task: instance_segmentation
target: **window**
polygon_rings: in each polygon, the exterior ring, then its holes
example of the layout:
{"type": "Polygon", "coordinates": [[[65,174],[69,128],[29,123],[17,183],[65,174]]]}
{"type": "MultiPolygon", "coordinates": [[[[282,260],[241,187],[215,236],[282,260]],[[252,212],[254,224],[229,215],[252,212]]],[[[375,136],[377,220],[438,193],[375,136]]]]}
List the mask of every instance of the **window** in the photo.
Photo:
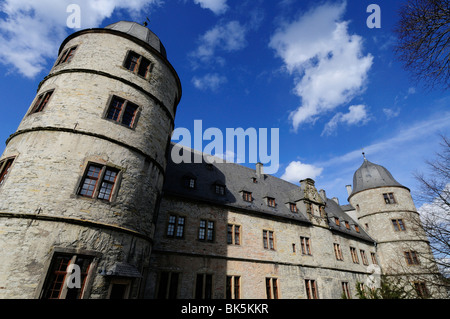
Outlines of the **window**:
{"type": "Polygon", "coordinates": [[[227,227],[227,244],[234,245],[240,245],[240,226],[238,225],[228,224],[227,227]]]}
{"type": "Polygon", "coordinates": [[[349,230],[350,230],[350,226],[348,221],[345,221],[345,227],[349,230]]]}
{"type": "Polygon", "coordinates": [[[212,221],[200,220],[200,224],[199,231],[198,239],[204,241],[213,242],[214,238],[214,222],[212,221]]]}
{"type": "Polygon", "coordinates": [[[266,295],[267,299],[278,299],[278,279],[276,278],[266,278],[266,295]]]}
{"type": "Polygon", "coordinates": [[[240,299],[240,276],[227,276],[226,279],[226,299],[240,299]]]}
{"type": "Polygon", "coordinates": [[[414,288],[417,294],[420,298],[428,298],[430,295],[425,283],[426,282],[414,282],[414,288]]]}
{"type": "Polygon", "coordinates": [[[275,199],[276,198],[267,197],[267,205],[271,207],[275,207],[276,206],[275,199]]]}
{"type": "Polygon", "coordinates": [[[372,252],[371,252],[371,255],[372,263],[376,265],[379,263],[377,263],[376,254],[372,252]]]}
{"type": "Polygon", "coordinates": [[[307,279],[305,280],[305,284],[307,299],[318,299],[317,288],[315,280],[311,280],[307,279]]]}
{"type": "Polygon", "coordinates": [[[0,161],[0,186],[3,184],[11,168],[14,158],[9,158],[2,161],[0,161]]]}
{"type": "Polygon", "coordinates": [[[195,290],[195,298],[198,299],[212,299],[212,281],[213,279],[211,274],[197,274],[195,290]]]}
{"type": "Polygon", "coordinates": [[[159,281],[157,297],[159,299],[176,299],[178,291],[179,273],[169,272],[161,272],[160,274],[159,281]]]}
{"type": "Polygon", "coordinates": [[[113,96],[110,103],[106,114],[106,118],[121,124],[127,127],[131,128],[135,127],[137,115],[139,107],[135,104],[123,99],[116,96],[113,96]]]}
{"type": "Polygon", "coordinates": [[[75,46],[65,50],[61,55],[59,59],[56,64],[57,65],[59,65],[65,63],[70,63],[74,55],[77,48],[77,46],[75,46]]]}
{"type": "Polygon", "coordinates": [[[243,200],[249,202],[253,201],[252,200],[252,194],[251,192],[243,191],[243,200]]]}
{"type": "Polygon", "coordinates": [[[360,230],[358,225],[354,225],[354,227],[357,233],[360,233],[360,230]]]}
{"type": "Polygon", "coordinates": [[[79,299],[83,298],[85,284],[93,257],[87,256],[58,253],[54,255],[48,271],[47,278],[44,287],[42,298],[47,299],[79,299]],[[72,274],[72,269],[68,266],[76,264],[80,270],[80,288],[73,287],[69,289],[69,285],[66,285],[66,276],[72,274]]]}
{"type": "Polygon", "coordinates": [[[345,296],[346,299],[351,299],[350,289],[349,287],[349,283],[347,282],[342,282],[342,286],[343,296],[345,296]]]}
{"type": "Polygon", "coordinates": [[[352,247],[350,247],[351,254],[353,263],[359,263],[359,261],[357,253],[356,248],[352,247]]]}
{"type": "Polygon", "coordinates": [[[360,250],[360,251],[362,262],[365,265],[369,265],[368,260],[366,254],[364,250],[360,250]]]}
{"type": "Polygon", "coordinates": [[[312,255],[311,253],[311,249],[310,238],[304,237],[300,237],[300,241],[301,245],[302,255],[312,255]]]}
{"type": "Polygon", "coordinates": [[[296,204],[294,203],[289,203],[289,207],[291,212],[296,213],[298,213],[298,209],[296,204]]]}
{"type": "Polygon", "coordinates": [[[150,61],[142,56],[132,51],[131,50],[128,54],[124,64],[124,67],[130,71],[136,74],[145,78],[147,78],[150,73],[151,65],[152,65],[150,61]]]}
{"type": "Polygon", "coordinates": [[[114,168],[97,164],[89,164],[87,168],[86,172],[82,180],[81,185],[77,194],[85,197],[96,198],[108,201],[111,201],[112,196],[115,184],[116,184],[118,175],[119,175],[119,170],[114,168]]]}
{"type": "Polygon", "coordinates": [[[166,234],[168,237],[183,238],[184,235],[185,217],[178,216],[174,215],[170,215],[169,217],[167,229],[167,233],[166,234]]]}
{"type": "Polygon", "coordinates": [[[339,218],[335,217],[334,220],[335,220],[335,224],[338,226],[340,226],[340,222],[339,218]]]}
{"type": "Polygon", "coordinates": [[[263,243],[264,249],[266,249],[275,250],[274,245],[274,235],[273,231],[265,230],[263,230],[263,243]]]}
{"type": "Polygon", "coordinates": [[[37,113],[43,111],[43,110],[48,103],[52,95],[54,90],[50,90],[39,95],[34,104],[29,114],[37,113]]]}
{"type": "Polygon", "coordinates": [[[402,219],[392,219],[392,223],[394,227],[394,230],[397,231],[406,231],[406,229],[404,223],[402,219]]]}
{"type": "Polygon", "coordinates": [[[416,252],[414,251],[405,251],[404,253],[406,260],[407,264],[410,265],[419,265],[420,263],[416,252]]]}
{"type": "Polygon", "coordinates": [[[384,199],[386,204],[394,204],[396,203],[393,193],[384,193],[383,196],[384,199]]]}
{"type": "Polygon", "coordinates": [[[215,185],[215,193],[218,195],[225,195],[225,187],[224,185],[216,184],[215,185]]]}
{"type": "Polygon", "coordinates": [[[341,249],[339,244],[334,243],[334,249],[335,255],[337,260],[343,261],[343,257],[341,249]]]}

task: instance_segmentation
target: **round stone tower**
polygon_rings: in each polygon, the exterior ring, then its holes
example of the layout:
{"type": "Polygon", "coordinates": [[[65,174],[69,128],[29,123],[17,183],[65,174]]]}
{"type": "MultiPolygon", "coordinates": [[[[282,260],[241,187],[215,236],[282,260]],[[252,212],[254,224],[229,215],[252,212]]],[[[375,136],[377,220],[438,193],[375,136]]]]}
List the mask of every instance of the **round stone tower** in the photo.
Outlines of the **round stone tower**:
{"type": "Polygon", "coordinates": [[[421,290],[424,295],[431,293],[429,282],[429,274],[437,272],[432,262],[433,258],[427,237],[421,226],[419,216],[408,188],[397,182],[385,167],[372,163],[364,157],[364,161],[354,174],[353,181],[353,189],[349,197],[349,202],[356,210],[356,214],[360,224],[364,227],[370,236],[376,240],[378,261],[384,275],[400,275],[413,287],[417,290],[421,290]]]}
{"type": "Polygon", "coordinates": [[[50,72],[39,85],[36,97],[15,133],[8,138],[6,148],[0,159],[0,276],[0,298],[128,298],[145,297],[146,277],[159,198],[165,173],[167,149],[174,126],[176,108],[181,96],[181,84],[176,72],[168,61],[164,47],[156,35],[147,28],[137,23],[122,21],[103,28],[88,29],[71,34],[61,45],[58,58],[50,72]]]}

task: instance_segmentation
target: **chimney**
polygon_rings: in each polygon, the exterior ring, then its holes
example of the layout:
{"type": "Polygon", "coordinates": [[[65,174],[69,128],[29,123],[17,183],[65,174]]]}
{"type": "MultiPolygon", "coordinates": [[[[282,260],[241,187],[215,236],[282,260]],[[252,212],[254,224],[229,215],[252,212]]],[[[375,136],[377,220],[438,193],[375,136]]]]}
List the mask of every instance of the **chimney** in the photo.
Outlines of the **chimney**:
{"type": "Polygon", "coordinates": [[[256,174],[259,179],[264,173],[263,172],[263,164],[261,162],[257,162],[259,163],[256,163],[256,174]]]}
{"type": "Polygon", "coordinates": [[[339,199],[337,197],[333,197],[332,200],[335,201],[339,206],[339,199]]]}
{"type": "Polygon", "coordinates": [[[319,190],[320,195],[325,202],[326,200],[327,199],[325,190],[321,189],[322,190],[319,190]]]}
{"type": "Polygon", "coordinates": [[[346,188],[349,196],[350,196],[352,192],[352,189],[351,185],[346,185],[346,188]]]}

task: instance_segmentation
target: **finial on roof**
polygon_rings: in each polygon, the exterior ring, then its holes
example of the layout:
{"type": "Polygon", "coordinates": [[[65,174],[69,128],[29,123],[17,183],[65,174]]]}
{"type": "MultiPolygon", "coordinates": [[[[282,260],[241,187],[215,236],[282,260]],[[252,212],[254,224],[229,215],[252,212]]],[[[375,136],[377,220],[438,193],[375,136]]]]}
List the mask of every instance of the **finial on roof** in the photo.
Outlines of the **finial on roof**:
{"type": "Polygon", "coordinates": [[[144,27],[148,27],[147,26],[150,21],[148,17],[145,19],[148,21],[144,21],[143,24],[144,27]]]}
{"type": "Polygon", "coordinates": [[[362,152],[363,157],[366,162],[367,160],[365,156],[365,152],[362,152]]]}

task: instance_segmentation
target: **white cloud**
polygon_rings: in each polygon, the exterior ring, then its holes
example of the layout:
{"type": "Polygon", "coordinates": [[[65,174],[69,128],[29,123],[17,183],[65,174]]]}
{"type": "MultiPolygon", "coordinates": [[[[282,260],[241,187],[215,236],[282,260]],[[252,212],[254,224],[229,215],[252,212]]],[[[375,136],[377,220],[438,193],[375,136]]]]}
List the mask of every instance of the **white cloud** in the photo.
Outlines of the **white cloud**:
{"type": "Polygon", "coordinates": [[[336,130],[339,123],[343,123],[349,125],[361,125],[366,124],[369,120],[369,116],[365,105],[354,105],[349,107],[349,112],[344,114],[340,112],[335,115],[326,125],[321,135],[328,135],[332,134],[336,130]]]}
{"type": "Polygon", "coordinates": [[[110,17],[115,10],[122,9],[128,11],[131,15],[137,16],[151,5],[158,5],[161,0],[132,0],[128,1],[112,0],[38,0],[5,0],[0,5],[0,9],[5,16],[0,21],[0,62],[5,65],[13,67],[11,71],[17,71],[27,77],[32,78],[46,67],[49,59],[55,59],[60,43],[72,30],[68,30],[66,26],[67,20],[70,14],[65,11],[69,4],[78,4],[81,10],[81,28],[98,27],[104,19],[110,17]]]}
{"type": "Polygon", "coordinates": [[[399,116],[400,112],[401,112],[400,108],[392,109],[387,108],[383,108],[383,112],[387,118],[388,119],[394,118],[398,116],[399,116]]]}
{"type": "Polygon", "coordinates": [[[296,77],[296,85],[294,91],[302,100],[302,105],[290,114],[290,119],[294,128],[297,129],[301,124],[315,121],[323,114],[333,110],[339,106],[350,101],[362,92],[367,78],[367,74],[373,62],[373,57],[369,54],[365,56],[362,53],[362,38],[357,35],[349,35],[348,30],[348,21],[340,21],[345,10],[346,2],[339,4],[325,4],[317,7],[307,12],[296,21],[284,24],[272,37],[269,46],[276,50],[277,55],[281,57],[287,70],[296,77]]]}
{"type": "Polygon", "coordinates": [[[301,163],[300,161],[292,161],[286,168],[284,174],[280,178],[293,183],[299,182],[301,180],[308,178],[314,179],[322,173],[323,168],[317,167],[313,165],[301,163]]]}
{"type": "Polygon", "coordinates": [[[197,89],[206,90],[210,90],[214,91],[218,89],[221,85],[227,82],[227,81],[226,77],[220,75],[215,73],[216,74],[207,74],[202,77],[193,77],[192,82],[197,89]]]}
{"type": "Polygon", "coordinates": [[[227,0],[194,0],[195,3],[200,5],[202,8],[209,9],[218,15],[221,14],[225,13],[228,9],[227,0]]]}
{"type": "Polygon", "coordinates": [[[213,28],[207,31],[200,39],[200,44],[196,51],[192,52],[191,56],[203,63],[206,63],[214,61],[223,64],[223,58],[217,55],[217,51],[223,51],[227,52],[238,51],[246,46],[246,39],[247,27],[241,24],[237,21],[231,21],[225,24],[221,22],[213,28]]]}

